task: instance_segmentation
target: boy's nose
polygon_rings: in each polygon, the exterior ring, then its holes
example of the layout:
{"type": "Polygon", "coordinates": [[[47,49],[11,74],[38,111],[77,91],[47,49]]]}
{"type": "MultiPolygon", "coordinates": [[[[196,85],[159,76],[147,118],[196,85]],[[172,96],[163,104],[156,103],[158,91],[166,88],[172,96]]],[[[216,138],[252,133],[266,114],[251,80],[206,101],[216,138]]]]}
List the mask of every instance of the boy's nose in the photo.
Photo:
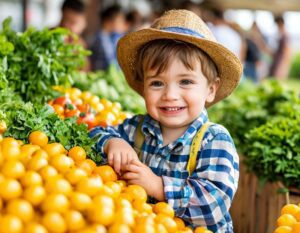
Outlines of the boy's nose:
{"type": "Polygon", "coordinates": [[[170,86],[166,86],[165,90],[164,88],[163,99],[168,100],[173,100],[178,99],[178,95],[179,93],[177,88],[171,85],[170,86]]]}

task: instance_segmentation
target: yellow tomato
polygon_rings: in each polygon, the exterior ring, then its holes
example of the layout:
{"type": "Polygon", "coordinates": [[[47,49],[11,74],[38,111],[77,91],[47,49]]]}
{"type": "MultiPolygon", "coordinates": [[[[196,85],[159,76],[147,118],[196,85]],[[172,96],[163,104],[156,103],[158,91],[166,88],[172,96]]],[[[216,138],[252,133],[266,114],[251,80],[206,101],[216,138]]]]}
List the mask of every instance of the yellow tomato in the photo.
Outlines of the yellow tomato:
{"type": "Polygon", "coordinates": [[[108,230],[108,233],[131,233],[131,230],[129,226],[125,224],[118,224],[114,223],[116,224],[111,225],[108,230]]]}
{"type": "Polygon", "coordinates": [[[48,161],[43,154],[38,153],[38,154],[33,155],[31,159],[28,161],[27,165],[27,169],[30,170],[37,171],[44,167],[48,165],[48,161]]]}
{"type": "Polygon", "coordinates": [[[36,173],[38,172],[28,170],[24,175],[24,176],[21,177],[20,181],[23,187],[28,187],[34,185],[42,185],[42,178],[39,173],[36,173]]]}
{"type": "Polygon", "coordinates": [[[59,193],[63,194],[68,195],[72,192],[72,187],[69,182],[65,179],[58,176],[51,179],[48,179],[45,184],[45,189],[47,193],[59,193]]]}
{"type": "Polygon", "coordinates": [[[69,157],[64,154],[56,154],[58,155],[53,155],[50,160],[50,164],[59,172],[64,173],[68,171],[74,166],[74,162],[72,158],[69,157]]]}
{"type": "Polygon", "coordinates": [[[22,222],[18,217],[7,214],[0,217],[0,233],[21,233],[23,228],[23,226],[22,222]]]}
{"type": "Polygon", "coordinates": [[[67,227],[64,219],[61,215],[60,213],[54,212],[46,212],[42,219],[42,223],[46,228],[49,232],[62,233],[66,232],[67,227]]]}
{"type": "Polygon", "coordinates": [[[46,180],[56,177],[58,174],[57,170],[52,166],[48,165],[39,170],[39,173],[44,181],[48,181],[46,180]]]}
{"type": "Polygon", "coordinates": [[[114,217],[115,213],[114,212],[114,208],[110,206],[102,205],[92,205],[88,210],[88,217],[92,222],[104,225],[105,226],[109,226],[114,221],[114,217]]]}
{"type": "Polygon", "coordinates": [[[44,226],[36,222],[31,222],[27,224],[26,225],[24,231],[24,233],[48,233],[48,232],[44,226]]]}
{"type": "Polygon", "coordinates": [[[35,131],[31,133],[30,132],[29,138],[29,142],[34,145],[37,145],[42,147],[46,145],[47,145],[48,141],[48,136],[43,132],[39,131],[35,131]]]}
{"type": "Polygon", "coordinates": [[[155,218],[155,221],[158,223],[162,224],[166,228],[169,233],[175,233],[177,230],[177,225],[175,221],[174,221],[172,217],[167,216],[163,214],[157,214],[155,218]]]}
{"type": "Polygon", "coordinates": [[[7,213],[13,215],[17,217],[24,222],[28,222],[32,219],[34,215],[34,211],[31,204],[27,201],[22,199],[15,199],[8,202],[7,205],[6,210],[7,208],[7,213]]]}
{"type": "Polygon", "coordinates": [[[2,153],[3,158],[7,160],[14,160],[19,159],[21,153],[20,146],[18,142],[18,141],[13,138],[9,137],[5,138],[1,141],[2,153]]]}
{"type": "Polygon", "coordinates": [[[82,161],[77,161],[76,164],[77,167],[82,169],[89,175],[91,174],[96,166],[95,162],[90,159],[86,159],[82,161]]]}
{"type": "Polygon", "coordinates": [[[174,218],[174,211],[173,209],[168,203],[164,202],[160,202],[156,203],[153,207],[153,209],[154,213],[159,214],[163,214],[172,218],[174,218]]]}
{"type": "Polygon", "coordinates": [[[46,212],[52,211],[62,213],[66,212],[68,209],[70,204],[69,201],[65,195],[61,194],[50,194],[44,199],[41,205],[43,211],[46,212]]]}
{"type": "Polygon", "coordinates": [[[1,171],[3,175],[9,178],[17,179],[21,177],[25,174],[25,169],[23,165],[20,161],[14,160],[10,160],[3,164],[1,171]]]}
{"type": "Polygon", "coordinates": [[[46,193],[44,188],[43,186],[35,185],[36,186],[31,186],[25,189],[24,194],[23,192],[23,197],[33,205],[35,206],[40,204],[44,199],[46,197],[46,193]]]}
{"type": "Polygon", "coordinates": [[[146,202],[147,200],[147,194],[143,187],[142,187],[138,185],[131,185],[127,186],[124,192],[128,194],[132,197],[133,200],[141,201],[142,202],[146,202]]]}
{"type": "Polygon", "coordinates": [[[277,220],[277,226],[288,226],[292,227],[295,222],[297,221],[295,217],[293,215],[289,214],[284,214],[280,216],[277,220]]]}
{"type": "Polygon", "coordinates": [[[72,169],[68,171],[65,175],[66,179],[73,185],[77,184],[79,182],[85,178],[87,177],[87,173],[83,170],[79,168],[72,168],[72,169]]]}
{"type": "Polygon", "coordinates": [[[7,178],[0,182],[0,198],[1,196],[3,200],[8,200],[20,197],[22,193],[22,188],[20,184],[17,180],[9,178],[7,178]]]}
{"type": "Polygon", "coordinates": [[[76,231],[81,229],[85,226],[85,222],[84,218],[81,213],[81,212],[74,210],[68,210],[63,216],[65,220],[67,227],[68,230],[71,231],[76,231]]]}
{"type": "Polygon", "coordinates": [[[116,181],[117,179],[117,175],[113,168],[111,166],[107,165],[101,165],[103,166],[98,166],[94,168],[93,173],[101,176],[103,182],[105,183],[109,181],[116,181]]]}
{"type": "Polygon", "coordinates": [[[46,145],[42,148],[48,153],[49,157],[52,157],[54,155],[61,154],[65,154],[67,152],[63,146],[61,145],[63,144],[57,143],[51,143],[46,145]]]}
{"type": "Polygon", "coordinates": [[[68,156],[72,158],[75,162],[80,161],[82,161],[86,159],[86,154],[85,150],[81,147],[80,146],[76,146],[72,148],[71,148],[68,153],[68,156]]]}
{"type": "Polygon", "coordinates": [[[183,230],[185,228],[185,224],[183,220],[181,218],[175,217],[174,220],[175,221],[177,225],[177,229],[179,230],[183,230]]]}
{"type": "Polygon", "coordinates": [[[92,204],[92,200],[90,196],[84,193],[77,192],[74,192],[70,195],[70,199],[71,207],[75,209],[76,210],[83,211],[88,209],[92,204]]]}
{"type": "Polygon", "coordinates": [[[89,177],[81,180],[76,186],[76,190],[79,192],[85,193],[91,196],[95,196],[101,189],[103,184],[101,178],[99,177],[89,177]]]}
{"type": "MultiPolygon", "coordinates": [[[[292,228],[287,226],[279,226],[281,227],[277,227],[274,232],[275,233],[292,233],[292,228]]],[[[202,232],[196,232],[199,233],[204,233],[204,231],[202,232]]]]}

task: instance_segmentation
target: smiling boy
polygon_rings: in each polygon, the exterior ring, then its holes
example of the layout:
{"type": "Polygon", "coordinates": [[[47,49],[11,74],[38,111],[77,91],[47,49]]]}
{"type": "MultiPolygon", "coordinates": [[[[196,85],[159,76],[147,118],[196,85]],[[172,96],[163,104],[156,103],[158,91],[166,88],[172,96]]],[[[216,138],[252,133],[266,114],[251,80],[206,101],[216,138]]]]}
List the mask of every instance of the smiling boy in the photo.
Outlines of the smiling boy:
{"type": "Polygon", "coordinates": [[[173,10],[167,12],[161,17],[149,28],[127,34],[118,43],[118,60],[128,82],[131,87],[145,98],[147,114],[134,116],[116,127],[96,128],[89,134],[97,139],[96,149],[103,153],[103,162],[108,162],[130,184],[137,184],[142,186],[150,197],[156,201],[166,201],[174,208],[176,216],[181,218],[191,227],[205,226],[214,232],[233,232],[232,221],[229,213],[229,209],[238,184],[238,156],[233,142],[227,130],[221,125],[210,123],[208,119],[206,108],[221,100],[230,94],[238,84],[241,75],[242,67],[237,57],[216,41],[203,21],[193,13],[185,10],[173,10]]]}

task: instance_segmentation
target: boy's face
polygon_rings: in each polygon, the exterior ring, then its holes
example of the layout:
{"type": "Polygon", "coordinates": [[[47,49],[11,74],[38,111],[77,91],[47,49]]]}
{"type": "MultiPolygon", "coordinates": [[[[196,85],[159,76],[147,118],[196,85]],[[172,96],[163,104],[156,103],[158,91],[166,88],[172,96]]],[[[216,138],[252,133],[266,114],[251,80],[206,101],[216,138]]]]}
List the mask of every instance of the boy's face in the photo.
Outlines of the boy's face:
{"type": "Polygon", "coordinates": [[[217,82],[209,84],[207,79],[203,74],[201,68],[201,64],[197,63],[195,70],[190,70],[184,66],[184,64],[178,59],[176,58],[171,60],[168,68],[163,72],[156,76],[156,70],[151,70],[145,71],[144,84],[144,95],[147,111],[151,117],[161,123],[162,130],[170,128],[186,129],[200,114],[204,108],[206,102],[212,102],[214,99],[218,84],[217,82]]]}

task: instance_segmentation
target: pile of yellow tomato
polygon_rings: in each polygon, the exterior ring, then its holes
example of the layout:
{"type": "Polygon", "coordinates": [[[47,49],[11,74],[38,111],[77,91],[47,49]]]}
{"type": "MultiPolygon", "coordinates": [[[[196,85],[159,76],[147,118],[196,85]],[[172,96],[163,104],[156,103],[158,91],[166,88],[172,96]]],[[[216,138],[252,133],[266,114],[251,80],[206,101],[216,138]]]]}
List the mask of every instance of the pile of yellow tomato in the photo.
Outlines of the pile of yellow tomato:
{"type": "Polygon", "coordinates": [[[96,126],[101,126],[116,125],[122,123],[129,115],[128,113],[122,112],[121,105],[117,102],[112,102],[106,99],[101,99],[97,96],[93,95],[89,92],[82,92],[79,88],[60,89],[56,87],[59,90],[64,93],[64,95],[55,99],[50,101],[48,104],[52,106],[54,110],[61,118],[72,117],[76,116],[78,118],[77,122],[87,124],[89,129],[96,126]]]}
{"type": "Polygon", "coordinates": [[[300,206],[295,204],[286,204],[281,210],[281,215],[277,220],[277,227],[274,232],[275,233],[300,233],[300,206]]]}
{"type": "MultiPolygon", "coordinates": [[[[146,202],[147,194],[141,186],[135,185],[128,185],[118,178],[112,167],[107,165],[97,166],[92,160],[88,159],[84,149],[78,146],[72,148],[68,151],[59,143],[48,143],[48,138],[43,132],[35,131],[29,135],[29,145],[10,137],[4,138],[0,142],[0,233],[62,233],[66,232],[79,233],[141,233],[145,232],[154,233],[193,233],[191,229],[187,227],[181,219],[174,216],[174,211],[167,203],[163,202],[151,205],[146,202]]],[[[199,227],[193,232],[200,233],[210,233],[205,228],[199,227]]]]}

